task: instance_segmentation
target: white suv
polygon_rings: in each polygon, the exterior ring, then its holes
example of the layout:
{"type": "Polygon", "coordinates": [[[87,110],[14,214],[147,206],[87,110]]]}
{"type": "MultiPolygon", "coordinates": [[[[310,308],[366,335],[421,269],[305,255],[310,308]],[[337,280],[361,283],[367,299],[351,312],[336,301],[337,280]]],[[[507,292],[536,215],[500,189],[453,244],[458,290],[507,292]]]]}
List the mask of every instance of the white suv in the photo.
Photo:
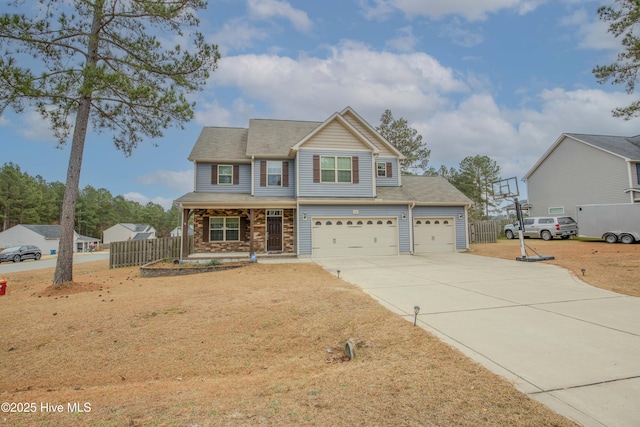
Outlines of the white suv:
{"type": "MultiPolygon", "coordinates": [[[[559,237],[563,239],[567,239],[572,236],[576,236],[578,231],[578,225],[573,218],[566,216],[559,216],[557,217],[532,217],[524,218],[523,222],[524,226],[524,237],[539,237],[545,240],[550,240],[554,237],[559,237]]],[[[504,234],[508,239],[512,239],[518,235],[519,231],[517,222],[514,224],[507,224],[504,228],[504,234]]]]}

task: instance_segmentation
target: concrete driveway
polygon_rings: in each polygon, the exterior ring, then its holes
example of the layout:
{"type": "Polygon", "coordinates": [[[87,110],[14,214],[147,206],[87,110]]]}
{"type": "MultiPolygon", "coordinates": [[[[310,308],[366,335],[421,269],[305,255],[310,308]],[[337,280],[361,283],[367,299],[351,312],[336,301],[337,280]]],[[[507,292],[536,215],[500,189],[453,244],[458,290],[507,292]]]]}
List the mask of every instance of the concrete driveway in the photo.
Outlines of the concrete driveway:
{"type": "Polygon", "coordinates": [[[624,296],[587,285],[564,269],[542,262],[532,263],[504,260],[467,254],[450,253],[419,256],[314,259],[334,275],[339,269],[341,278],[360,287],[390,310],[413,322],[414,306],[420,306],[418,324],[494,372],[512,381],[518,389],[563,415],[585,426],[640,426],[640,298],[624,296]]]}

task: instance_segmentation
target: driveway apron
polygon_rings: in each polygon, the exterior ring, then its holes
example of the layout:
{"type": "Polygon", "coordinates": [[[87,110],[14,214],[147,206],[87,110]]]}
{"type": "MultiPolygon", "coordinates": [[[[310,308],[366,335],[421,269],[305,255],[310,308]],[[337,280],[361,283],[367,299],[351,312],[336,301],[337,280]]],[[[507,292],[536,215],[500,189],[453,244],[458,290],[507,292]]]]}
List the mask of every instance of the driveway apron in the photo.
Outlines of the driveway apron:
{"type": "Polygon", "coordinates": [[[542,262],[520,262],[459,253],[412,256],[314,259],[326,269],[348,282],[360,287],[387,308],[413,322],[415,306],[419,306],[418,324],[487,368],[513,382],[518,389],[566,417],[584,426],[640,426],[640,298],[626,296],[592,287],[562,268],[542,262]]]}

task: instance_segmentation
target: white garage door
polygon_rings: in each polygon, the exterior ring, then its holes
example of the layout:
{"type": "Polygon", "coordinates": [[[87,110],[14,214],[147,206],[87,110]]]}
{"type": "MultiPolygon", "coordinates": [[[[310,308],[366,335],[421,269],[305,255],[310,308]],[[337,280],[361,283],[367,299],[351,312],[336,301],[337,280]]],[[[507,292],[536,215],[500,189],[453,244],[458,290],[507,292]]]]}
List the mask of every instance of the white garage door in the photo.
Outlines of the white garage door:
{"type": "Polygon", "coordinates": [[[398,255],[398,235],[397,218],[312,218],[312,257],[350,257],[398,255]]]}
{"type": "Polygon", "coordinates": [[[414,218],[414,253],[421,253],[444,252],[451,252],[455,251],[455,231],[454,224],[455,222],[453,218],[414,218]]]}

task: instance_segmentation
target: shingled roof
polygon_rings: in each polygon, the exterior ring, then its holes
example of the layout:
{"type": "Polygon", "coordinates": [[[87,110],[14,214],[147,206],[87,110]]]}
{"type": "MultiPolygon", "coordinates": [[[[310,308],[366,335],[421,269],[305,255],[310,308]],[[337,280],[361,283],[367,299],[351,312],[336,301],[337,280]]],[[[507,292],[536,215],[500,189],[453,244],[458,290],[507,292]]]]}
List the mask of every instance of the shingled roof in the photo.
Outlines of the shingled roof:
{"type": "Polygon", "coordinates": [[[601,149],[630,160],[640,160],[640,135],[632,137],[595,135],[568,133],[566,135],[578,140],[594,146],[601,149]]]}
{"type": "Polygon", "coordinates": [[[418,204],[427,205],[469,205],[473,202],[445,179],[439,176],[424,176],[404,175],[402,178],[402,187],[377,187],[377,200],[405,202],[410,202],[414,201],[418,204]]]}

